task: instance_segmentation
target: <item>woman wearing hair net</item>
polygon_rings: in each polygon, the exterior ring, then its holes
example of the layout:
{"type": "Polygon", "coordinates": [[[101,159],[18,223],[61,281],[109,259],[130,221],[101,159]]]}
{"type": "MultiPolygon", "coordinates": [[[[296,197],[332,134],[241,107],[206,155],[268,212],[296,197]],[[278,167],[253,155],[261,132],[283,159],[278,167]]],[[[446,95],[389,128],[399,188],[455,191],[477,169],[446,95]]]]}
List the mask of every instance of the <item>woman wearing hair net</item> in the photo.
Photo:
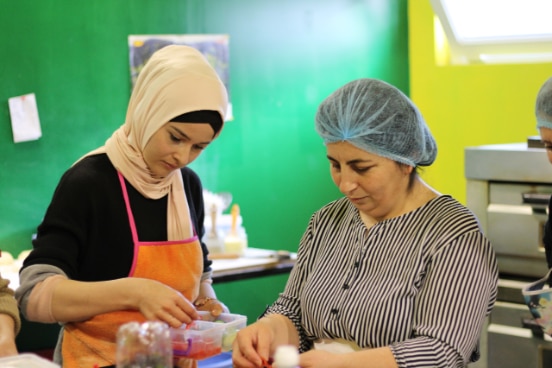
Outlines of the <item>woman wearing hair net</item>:
{"type": "MultiPolygon", "coordinates": [[[[541,87],[538,93],[535,106],[535,112],[537,123],[537,128],[539,131],[541,139],[545,147],[549,161],[552,163],[552,77],[550,77],[541,87]]],[[[543,240],[545,248],[548,268],[552,268],[552,223],[551,219],[552,215],[552,200],[550,201],[548,213],[549,217],[544,229],[544,236],[543,240]]]]}
{"type": "MultiPolygon", "coordinates": [[[[552,287],[552,246],[552,199],[551,197],[548,209],[548,218],[545,224],[543,239],[547,263],[549,270],[545,276],[538,280],[528,284],[523,287],[522,292],[526,303],[534,318],[536,323],[540,326],[543,332],[552,336],[552,287]]],[[[537,122],[537,128],[539,132],[541,140],[547,152],[548,159],[552,164],[552,76],[541,87],[536,98],[535,111],[535,115],[537,122]]]]}
{"type": "MultiPolygon", "coordinates": [[[[200,240],[204,232],[203,224],[204,214],[201,182],[196,174],[187,167],[219,134],[223,126],[227,103],[227,94],[225,86],[200,52],[190,47],[173,45],[165,47],[154,53],[139,74],[129,102],[125,123],[116,130],[103,146],[87,154],[66,171],[58,185],[33,243],[33,250],[26,259],[20,274],[20,286],[16,292],[21,311],[29,320],[47,323],[57,322],[63,324],[54,359],[65,367],[115,366],[116,360],[116,334],[120,326],[131,321],[143,322],[147,320],[162,321],[175,328],[199,318],[196,307],[218,306],[217,311],[228,310],[216,298],[211,283],[211,270],[206,247],[200,240]]],[[[183,364],[191,366],[196,364],[189,360],[183,364]]]]}
{"type": "Polygon", "coordinates": [[[332,178],[344,197],[328,204],[314,213],[300,242],[297,261],[283,292],[258,321],[239,332],[234,344],[233,360],[236,367],[261,367],[263,361],[269,361],[278,345],[289,344],[296,346],[300,353],[299,366],[303,368],[340,367],[463,367],[479,358],[478,342],[486,317],[493,307],[497,289],[498,271],[493,249],[481,231],[477,220],[467,208],[449,196],[440,194],[424,182],[416,172],[418,166],[432,165],[437,153],[436,144],[419,111],[405,95],[389,84],[374,79],[360,79],[349,83],[336,91],[322,102],[316,115],[316,130],[325,143],[332,178]]]}

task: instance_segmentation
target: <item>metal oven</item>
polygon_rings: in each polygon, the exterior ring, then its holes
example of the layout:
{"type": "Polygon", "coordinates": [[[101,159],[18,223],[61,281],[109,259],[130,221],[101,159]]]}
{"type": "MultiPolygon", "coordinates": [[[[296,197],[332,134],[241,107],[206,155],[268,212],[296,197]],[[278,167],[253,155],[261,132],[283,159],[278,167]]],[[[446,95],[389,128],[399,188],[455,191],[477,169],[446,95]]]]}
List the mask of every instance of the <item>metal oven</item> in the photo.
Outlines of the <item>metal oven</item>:
{"type": "Polygon", "coordinates": [[[543,334],[535,324],[521,294],[521,288],[527,283],[543,277],[547,271],[544,249],[542,242],[543,228],[547,217],[547,207],[552,191],[552,167],[538,137],[530,137],[527,142],[510,144],[469,147],[465,149],[465,174],[467,181],[467,205],[477,216],[485,233],[495,248],[500,274],[498,298],[482,337],[483,361],[476,367],[499,368],[537,368],[552,367],[552,338],[543,334]]]}

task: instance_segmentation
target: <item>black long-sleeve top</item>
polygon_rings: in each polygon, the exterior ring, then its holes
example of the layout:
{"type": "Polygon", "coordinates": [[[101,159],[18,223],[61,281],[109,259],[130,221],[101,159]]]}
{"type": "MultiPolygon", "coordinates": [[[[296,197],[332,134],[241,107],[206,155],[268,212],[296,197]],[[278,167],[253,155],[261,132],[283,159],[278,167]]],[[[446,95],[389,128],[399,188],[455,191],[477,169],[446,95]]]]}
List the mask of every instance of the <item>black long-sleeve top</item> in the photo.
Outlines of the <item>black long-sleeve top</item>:
{"type": "MultiPolygon", "coordinates": [[[[117,172],[105,153],[85,158],[70,168],[62,177],[56,189],[43,221],[38,228],[37,236],[33,243],[34,249],[24,262],[23,268],[37,264],[46,264],[58,267],[64,271],[69,278],[82,281],[98,281],[109,280],[128,276],[132,264],[134,248],[130,226],[117,172]]],[[[140,241],[167,241],[167,196],[157,200],[145,198],[125,180],[140,241]]],[[[188,168],[182,168],[182,175],[192,224],[200,240],[204,233],[204,209],[201,183],[197,174],[188,168]]],[[[204,272],[210,271],[211,262],[207,258],[207,247],[202,243],[204,258],[204,272]]]]}

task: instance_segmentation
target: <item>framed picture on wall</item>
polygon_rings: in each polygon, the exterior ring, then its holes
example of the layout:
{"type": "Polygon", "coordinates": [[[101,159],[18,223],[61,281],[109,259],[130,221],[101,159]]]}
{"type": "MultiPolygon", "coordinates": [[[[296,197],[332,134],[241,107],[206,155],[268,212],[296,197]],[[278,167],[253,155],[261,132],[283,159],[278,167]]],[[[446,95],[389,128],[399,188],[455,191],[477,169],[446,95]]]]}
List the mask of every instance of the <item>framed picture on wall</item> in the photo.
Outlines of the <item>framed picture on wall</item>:
{"type": "Polygon", "coordinates": [[[131,83],[133,88],[137,77],[144,65],[149,59],[154,52],[168,45],[174,44],[190,46],[195,48],[201,52],[216,71],[227,89],[229,97],[228,110],[226,120],[232,120],[233,118],[229,81],[229,36],[224,34],[189,34],[184,35],[129,35],[128,37],[131,83]]]}

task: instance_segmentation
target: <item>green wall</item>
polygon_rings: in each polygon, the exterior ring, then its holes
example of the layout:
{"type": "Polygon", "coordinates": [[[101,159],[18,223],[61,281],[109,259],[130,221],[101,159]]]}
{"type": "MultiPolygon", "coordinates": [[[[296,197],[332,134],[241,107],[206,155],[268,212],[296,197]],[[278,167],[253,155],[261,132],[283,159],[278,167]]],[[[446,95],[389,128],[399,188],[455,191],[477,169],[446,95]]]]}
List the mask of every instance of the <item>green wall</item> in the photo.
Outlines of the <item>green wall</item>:
{"type": "MultiPolygon", "coordinates": [[[[192,166],[202,176],[204,187],[214,192],[229,191],[240,206],[251,247],[294,250],[312,212],[339,195],[329,176],[324,147],[312,128],[316,106],[332,91],[350,80],[361,77],[374,77],[386,80],[409,92],[406,0],[278,0],[98,0],[80,1],[58,0],[0,0],[0,12],[2,60],[0,66],[0,146],[0,248],[15,255],[31,247],[30,239],[46,208],[60,176],[81,155],[102,144],[123,121],[130,90],[127,38],[128,34],[228,34],[230,42],[230,92],[234,110],[234,120],[228,123],[220,137],[192,166]],[[36,94],[43,135],[38,141],[13,144],[7,99],[27,93],[36,94]]],[[[220,297],[236,312],[246,314],[252,321],[275,296],[285,283],[285,276],[273,277],[215,285],[220,297]],[[251,299],[244,304],[244,296],[251,299]]]]}

